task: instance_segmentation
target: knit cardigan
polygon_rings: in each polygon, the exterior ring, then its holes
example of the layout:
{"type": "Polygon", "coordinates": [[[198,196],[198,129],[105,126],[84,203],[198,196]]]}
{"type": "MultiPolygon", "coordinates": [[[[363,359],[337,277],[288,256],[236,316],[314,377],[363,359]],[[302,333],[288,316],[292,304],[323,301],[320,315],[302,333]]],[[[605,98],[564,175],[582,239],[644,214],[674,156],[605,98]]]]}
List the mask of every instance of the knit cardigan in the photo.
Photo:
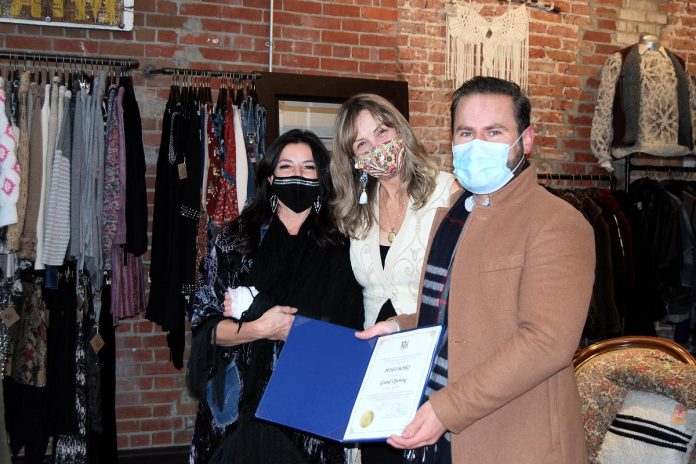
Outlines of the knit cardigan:
{"type": "Polygon", "coordinates": [[[0,76],[0,227],[15,223],[17,222],[17,211],[16,206],[19,194],[20,176],[19,164],[16,155],[16,150],[17,146],[15,134],[17,130],[7,118],[5,105],[6,99],[6,95],[4,89],[4,81],[0,76]]]}
{"type": "MultiPolygon", "coordinates": [[[[596,105],[591,128],[591,148],[600,165],[609,171],[613,171],[612,159],[617,159],[640,152],[656,156],[682,156],[692,154],[696,137],[696,93],[691,78],[679,79],[681,75],[686,73],[675,67],[673,57],[666,49],[652,50],[642,45],[636,45],[639,54],[638,79],[633,79],[632,75],[637,73],[631,66],[625,71],[622,51],[615,53],[608,58],[602,70],[596,105]],[[624,143],[618,139],[623,138],[622,134],[615,134],[614,118],[622,118],[619,112],[630,113],[632,121],[637,116],[637,129],[634,137],[630,137],[630,142],[624,143]],[[630,77],[629,82],[636,82],[633,94],[639,94],[638,101],[631,101],[633,107],[621,109],[621,105],[615,105],[617,93],[629,90],[623,84],[617,86],[617,81],[626,81],[630,77]],[[690,120],[690,129],[687,137],[679,133],[685,131],[690,120]],[[684,87],[688,88],[688,92],[679,89],[684,87]]],[[[633,124],[627,120],[627,130],[634,132],[633,124]]],[[[618,96],[625,105],[627,99],[618,96]]]]}

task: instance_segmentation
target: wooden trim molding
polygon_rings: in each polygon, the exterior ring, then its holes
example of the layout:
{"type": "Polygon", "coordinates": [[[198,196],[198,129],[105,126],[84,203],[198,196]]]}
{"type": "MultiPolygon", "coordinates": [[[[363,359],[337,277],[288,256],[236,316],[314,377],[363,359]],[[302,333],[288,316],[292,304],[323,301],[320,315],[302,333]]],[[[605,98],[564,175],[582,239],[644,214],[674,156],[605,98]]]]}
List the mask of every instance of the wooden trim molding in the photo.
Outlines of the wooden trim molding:
{"type": "Polygon", "coordinates": [[[586,363],[595,357],[608,352],[622,349],[635,348],[639,348],[656,349],[666,353],[680,361],[690,365],[696,365],[696,358],[679,344],[671,340],[649,336],[625,336],[602,341],[579,350],[576,354],[573,360],[573,366],[576,371],[586,363]]]}
{"type": "Polygon", "coordinates": [[[259,103],[267,109],[267,122],[265,138],[267,148],[278,136],[278,102],[282,100],[305,101],[329,103],[341,103],[357,93],[372,93],[380,95],[390,101],[402,114],[408,121],[409,115],[408,81],[402,81],[370,79],[270,72],[262,72],[255,85],[259,103]]]}

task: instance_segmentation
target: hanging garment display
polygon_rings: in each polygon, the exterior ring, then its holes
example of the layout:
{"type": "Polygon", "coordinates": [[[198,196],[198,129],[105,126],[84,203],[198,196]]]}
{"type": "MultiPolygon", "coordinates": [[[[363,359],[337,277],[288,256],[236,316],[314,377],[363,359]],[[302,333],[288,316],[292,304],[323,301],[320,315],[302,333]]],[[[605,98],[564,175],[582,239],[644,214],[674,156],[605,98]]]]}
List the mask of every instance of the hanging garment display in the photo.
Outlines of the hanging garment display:
{"type": "Polygon", "coordinates": [[[29,116],[32,105],[28,98],[30,87],[30,71],[25,71],[21,74],[18,93],[19,113],[19,133],[17,151],[17,157],[19,165],[19,172],[20,178],[24,177],[24,182],[20,181],[18,193],[17,207],[17,222],[8,226],[7,237],[7,249],[13,251],[18,249],[20,237],[24,227],[28,188],[27,175],[29,171],[29,129],[30,125],[29,116]]]}
{"type": "Polygon", "coordinates": [[[528,13],[525,7],[510,8],[502,15],[489,20],[479,13],[483,5],[469,4],[449,5],[447,12],[447,41],[446,45],[447,59],[446,75],[452,82],[454,89],[473,76],[492,76],[515,82],[525,90],[528,85],[529,38],[529,22],[528,13]]]}
{"type": "Polygon", "coordinates": [[[17,221],[17,203],[19,195],[20,179],[19,164],[17,158],[17,137],[18,129],[6,116],[6,97],[4,89],[4,82],[2,77],[0,77],[0,227],[16,223],[17,221]]]}
{"type": "MultiPolygon", "coordinates": [[[[103,68],[73,75],[75,64],[60,60],[52,70],[11,70],[9,87],[0,82],[0,97],[9,89],[8,106],[0,110],[0,122],[7,120],[5,133],[14,142],[16,157],[0,156],[5,197],[0,198],[0,219],[13,217],[9,227],[0,228],[0,245],[8,260],[2,262],[3,308],[12,307],[19,318],[9,329],[0,331],[1,358],[8,358],[0,399],[5,406],[6,425],[0,422],[2,437],[6,429],[13,460],[22,453],[25,464],[44,463],[49,437],[53,437],[53,462],[116,462],[114,316],[130,317],[145,309],[145,289],[141,255],[147,250],[147,214],[144,155],[139,111],[129,75],[122,75],[117,85],[103,68]],[[118,118],[107,118],[105,91],[111,87],[121,94],[118,118]],[[105,172],[110,169],[105,160],[116,167],[115,181],[119,196],[104,196],[105,172]],[[106,199],[116,212],[111,243],[103,243],[110,211],[103,212],[106,199]],[[92,286],[100,284],[106,305],[100,313],[100,300],[92,286]],[[109,157],[109,135],[115,134],[115,158],[109,157]],[[14,200],[16,212],[7,207],[6,197],[14,200]],[[113,259],[108,273],[105,257],[113,259]],[[111,285],[102,286],[105,274],[111,285]]],[[[0,447],[0,461],[6,462],[6,448],[0,447]]],[[[2,145],[9,145],[5,137],[0,137],[2,145]]],[[[123,66],[123,60],[109,66],[123,66]]]]}
{"type": "Polygon", "coordinates": [[[656,156],[671,157],[692,154],[696,142],[696,89],[686,69],[684,60],[663,47],[652,48],[644,44],[634,44],[611,55],[606,61],[603,68],[592,122],[590,146],[600,166],[609,171],[614,169],[612,161],[639,152],[656,156]]]}
{"type": "Polygon", "coordinates": [[[180,76],[175,74],[163,120],[163,129],[157,166],[154,207],[149,299],[147,305],[146,317],[160,325],[168,332],[167,341],[171,351],[171,360],[176,368],[183,367],[185,324],[189,298],[196,290],[196,273],[203,256],[207,251],[209,236],[221,227],[235,219],[253,196],[253,184],[255,164],[264,151],[258,145],[264,138],[260,131],[265,131],[265,111],[255,99],[255,92],[248,82],[222,76],[217,102],[213,108],[209,82],[196,87],[180,81],[180,76]]]}

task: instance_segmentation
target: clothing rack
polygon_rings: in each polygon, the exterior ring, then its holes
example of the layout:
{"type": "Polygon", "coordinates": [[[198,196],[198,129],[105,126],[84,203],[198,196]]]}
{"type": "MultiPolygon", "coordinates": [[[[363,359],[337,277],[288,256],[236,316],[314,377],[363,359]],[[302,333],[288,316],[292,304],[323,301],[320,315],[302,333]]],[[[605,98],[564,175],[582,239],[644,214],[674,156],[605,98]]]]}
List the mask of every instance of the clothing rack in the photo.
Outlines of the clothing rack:
{"type": "Polygon", "coordinates": [[[249,72],[227,71],[200,69],[179,68],[169,67],[159,68],[151,67],[147,67],[143,69],[144,77],[150,78],[155,74],[188,76],[197,77],[205,77],[210,78],[214,77],[223,78],[230,78],[242,80],[255,80],[261,77],[261,72],[249,72]]]}
{"type": "Polygon", "coordinates": [[[614,190],[616,185],[616,177],[613,175],[587,174],[564,174],[539,172],[536,178],[547,180],[551,182],[555,180],[562,181],[574,181],[607,182],[609,183],[612,190],[614,190]]]}
{"type": "MultiPolygon", "coordinates": [[[[561,11],[559,7],[555,6],[555,2],[548,3],[537,0],[514,0],[515,2],[526,6],[535,8],[544,11],[552,13],[560,13],[561,11]]],[[[513,0],[499,0],[500,3],[509,3],[513,0]]]]}
{"type": "Polygon", "coordinates": [[[648,172],[652,171],[655,172],[682,173],[696,173],[696,166],[691,166],[659,165],[649,165],[633,164],[630,157],[626,157],[625,168],[625,190],[628,191],[630,182],[630,178],[631,172],[639,171],[648,172]]]}
{"type": "Polygon", "coordinates": [[[113,67],[118,68],[122,72],[138,68],[140,63],[137,60],[117,57],[100,57],[77,55],[69,55],[38,53],[25,52],[21,51],[0,51],[0,60],[9,60],[11,64],[18,68],[23,67],[35,67],[64,64],[83,66],[113,67]]]}

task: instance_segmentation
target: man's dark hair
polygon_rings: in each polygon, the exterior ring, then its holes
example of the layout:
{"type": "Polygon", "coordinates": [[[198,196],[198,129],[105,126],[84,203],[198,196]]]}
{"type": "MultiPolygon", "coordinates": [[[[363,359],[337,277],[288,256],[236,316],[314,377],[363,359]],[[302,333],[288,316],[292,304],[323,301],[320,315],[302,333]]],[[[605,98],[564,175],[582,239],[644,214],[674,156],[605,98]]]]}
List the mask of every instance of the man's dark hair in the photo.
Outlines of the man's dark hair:
{"type": "Polygon", "coordinates": [[[513,103],[513,108],[519,134],[530,125],[531,104],[525,92],[521,89],[519,85],[513,82],[493,77],[476,76],[462,84],[453,94],[451,108],[451,130],[454,134],[454,127],[455,113],[460,100],[464,97],[476,94],[503,95],[511,96],[513,103]]]}

